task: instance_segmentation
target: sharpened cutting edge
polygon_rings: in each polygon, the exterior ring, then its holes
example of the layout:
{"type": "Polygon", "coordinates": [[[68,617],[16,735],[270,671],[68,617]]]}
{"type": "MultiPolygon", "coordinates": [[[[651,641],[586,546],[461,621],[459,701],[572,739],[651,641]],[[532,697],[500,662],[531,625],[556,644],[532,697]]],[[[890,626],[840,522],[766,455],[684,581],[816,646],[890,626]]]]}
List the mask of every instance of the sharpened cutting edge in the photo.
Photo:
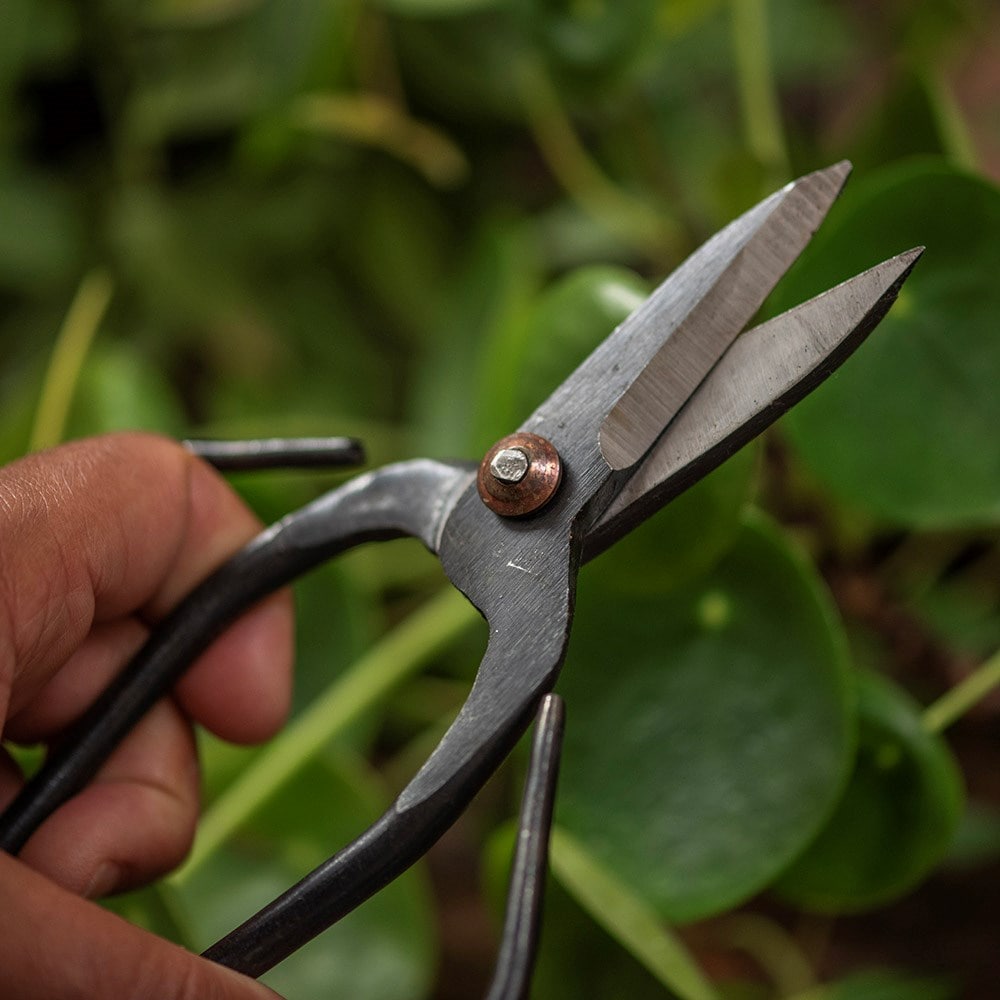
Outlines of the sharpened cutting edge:
{"type": "Polygon", "coordinates": [[[600,430],[600,450],[607,464],[616,471],[629,468],[643,457],[754,314],[809,241],[843,187],[852,166],[845,160],[828,168],[807,175],[787,185],[778,195],[768,216],[721,273],[712,288],[673,331],[609,412],[600,430]]]}
{"type": "Polygon", "coordinates": [[[920,247],[902,253],[739,336],[640,465],[588,536],[584,557],[592,558],[703,476],[781,416],[840,366],[871,332],[892,305],[902,285],[924,250],[920,247]]]}

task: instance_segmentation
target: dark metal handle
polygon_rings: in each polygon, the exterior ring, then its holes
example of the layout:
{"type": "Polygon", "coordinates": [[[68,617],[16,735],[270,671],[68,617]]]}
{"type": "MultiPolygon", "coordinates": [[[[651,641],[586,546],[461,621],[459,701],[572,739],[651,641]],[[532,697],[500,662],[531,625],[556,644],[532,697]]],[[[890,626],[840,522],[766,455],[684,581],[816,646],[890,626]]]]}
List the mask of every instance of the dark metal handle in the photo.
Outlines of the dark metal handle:
{"type": "Polygon", "coordinates": [[[569,602],[560,608],[539,610],[533,617],[519,618],[516,625],[532,638],[535,673],[531,681],[509,682],[522,652],[513,621],[491,622],[491,638],[472,690],[458,716],[426,763],[380,819],[344,848],[205,952],[206,957],[250,976],[260,976],[369,898],[417,861],[455,821],[509,753],[536,714],[541,699],[551,690],[564,654],[569,615],[569,602]]]}
{"type": "Polygon", "coordinates": [[[249,471],[288,468],[336,468],[356,466],[364,463],[364,449],[358,440],[345,437],[299,437],[243,440],[187,440],[183,442],[185,447],[221,471],[249,471]]]}
{"type": "Polygon", "coordinates": [[[548,863],[548,850],[565,719],[565,706],[559,695],[551,694],[543,698],[537,717],[531,757],[525,784],[514,857],[509,883],[503,931],[496,967],[486,1000],[524,1000],[529,994],[539,939],[548,863]]]}

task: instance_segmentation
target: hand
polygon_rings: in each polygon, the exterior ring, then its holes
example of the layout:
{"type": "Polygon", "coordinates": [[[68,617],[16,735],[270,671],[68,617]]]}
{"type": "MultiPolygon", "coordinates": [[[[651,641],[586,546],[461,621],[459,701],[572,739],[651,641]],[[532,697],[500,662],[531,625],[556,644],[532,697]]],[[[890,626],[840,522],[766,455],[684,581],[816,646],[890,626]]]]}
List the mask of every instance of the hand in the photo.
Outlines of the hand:
{"type": "MultiPolygon", "coordinates": [[[[112,756],[88,788],[58,809],[26,844],[19,860],[0,852],[0,965],[4,996],[16,1000],[93,997],[224,1000],[275,995],[261,986],[139,929],[87,901],[144,883],[178,864],[190,846],[197,817],[199,779],[191,722],[234,742],[255,742],[270,736],[283,722],[290,699],[292,624],[289,595],[281,593],[261,603],[220,637],[178,684],[173,696],[158,704],[112,756]]],[[[15,742],[53,741],[82,712],[143,642],[153,624],[212,569],[260,529],[256,519],[215,472],[174,443],[147,435],[123,434],[82,441],[22,459],[0,470],[0,735],[15,742]]],[[[12,799],[24,781],[12,760],[0,749],[0,809],[12,799]]]]}

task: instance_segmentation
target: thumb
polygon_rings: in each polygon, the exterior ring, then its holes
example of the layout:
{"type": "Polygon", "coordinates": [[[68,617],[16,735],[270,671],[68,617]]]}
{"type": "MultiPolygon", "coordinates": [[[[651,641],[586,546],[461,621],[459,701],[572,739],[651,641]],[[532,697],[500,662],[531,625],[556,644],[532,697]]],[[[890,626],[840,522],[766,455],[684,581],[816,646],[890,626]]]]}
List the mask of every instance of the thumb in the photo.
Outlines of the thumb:
{"type": "Polygon", "coordinates": [[[3,996],[11,1000],[148,1000],[275,1000],[277,994],[250,979],[200,957],[136,927],[92,903],[65,891],[13,858],[0,851],[0,965],[3,969],[3,996]]]}

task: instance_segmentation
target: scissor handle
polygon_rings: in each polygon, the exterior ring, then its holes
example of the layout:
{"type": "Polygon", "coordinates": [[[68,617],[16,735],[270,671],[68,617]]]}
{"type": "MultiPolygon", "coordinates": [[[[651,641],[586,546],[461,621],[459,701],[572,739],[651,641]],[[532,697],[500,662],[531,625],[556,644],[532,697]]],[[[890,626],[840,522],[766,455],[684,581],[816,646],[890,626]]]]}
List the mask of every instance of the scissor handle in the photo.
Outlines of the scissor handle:
{"type": "MultiPolygon", "coordinates": [[[[454,722],[420,772],[407,785],[384,815],[352,842],[205,952],[205,957],[253,977],[260,976],[365,901],[415,863],[460,816],[476,794],[504,760],[537,712],[539,703],[550,688],[541,680],[537,689],[513,684],[508,696],[493,702],[491,678],[511,672],[512,658],[521,654],[507,629],[491,630],[491,637],[472,691],[454,722]]],[[[539,649],[551,651],[550,671],[539,670],[539,676],[553,676],[561,663],[564,648],[544,641],[544,632],[555,632],[568,623],[568,606],[564,623],[541,614],[526,626],[540,638],[539,649]]]]}
{"type": "Polygon", "coordinates": [[[434,551],[443,498],[462,488],[471,475],[465,466],[420,460],[392,465],[356,478],[269,527],[194,589],[156,628],[133,660],[97,699],[0,817],[0,848],[16,854],[42,822],[88,782],[142,716],[168,692],[194,660],[236,618],[257,601],[329,558],[364,542],[411,535],[419,538],[434,551]]]}
{"type": "MultiPolygon", "coordinates": [[[[381,818],[349,845],[204,953],[206,957],[251,976],[259,976],[362,903],[419,859],[458,817],[525,731],[561,666],[569,629],[573,575],[568,551],[552,559],[564,567],[565,581],[548,600],[535,602],[519,578],[523,570],[512,563],[494,568],[490,579],[519,584],[524,602],[503,602],[489,609],[490,639],[468,699],[430,758],[381,818]]],[[[250,605],[316,565],[360,543],[409,535],[421,539],[432,552],[438,552],[448,513],[468,499],[475,473],[467,466],[420,460],[389,466],[353,480],[271,526],[199,585],[155,630],[140,652],[83,716],[68,739],[51,756],[0,818],[0,846],[15,854],[44,819],[86,784],[132,727],[223,629],[250,605]]]]}

